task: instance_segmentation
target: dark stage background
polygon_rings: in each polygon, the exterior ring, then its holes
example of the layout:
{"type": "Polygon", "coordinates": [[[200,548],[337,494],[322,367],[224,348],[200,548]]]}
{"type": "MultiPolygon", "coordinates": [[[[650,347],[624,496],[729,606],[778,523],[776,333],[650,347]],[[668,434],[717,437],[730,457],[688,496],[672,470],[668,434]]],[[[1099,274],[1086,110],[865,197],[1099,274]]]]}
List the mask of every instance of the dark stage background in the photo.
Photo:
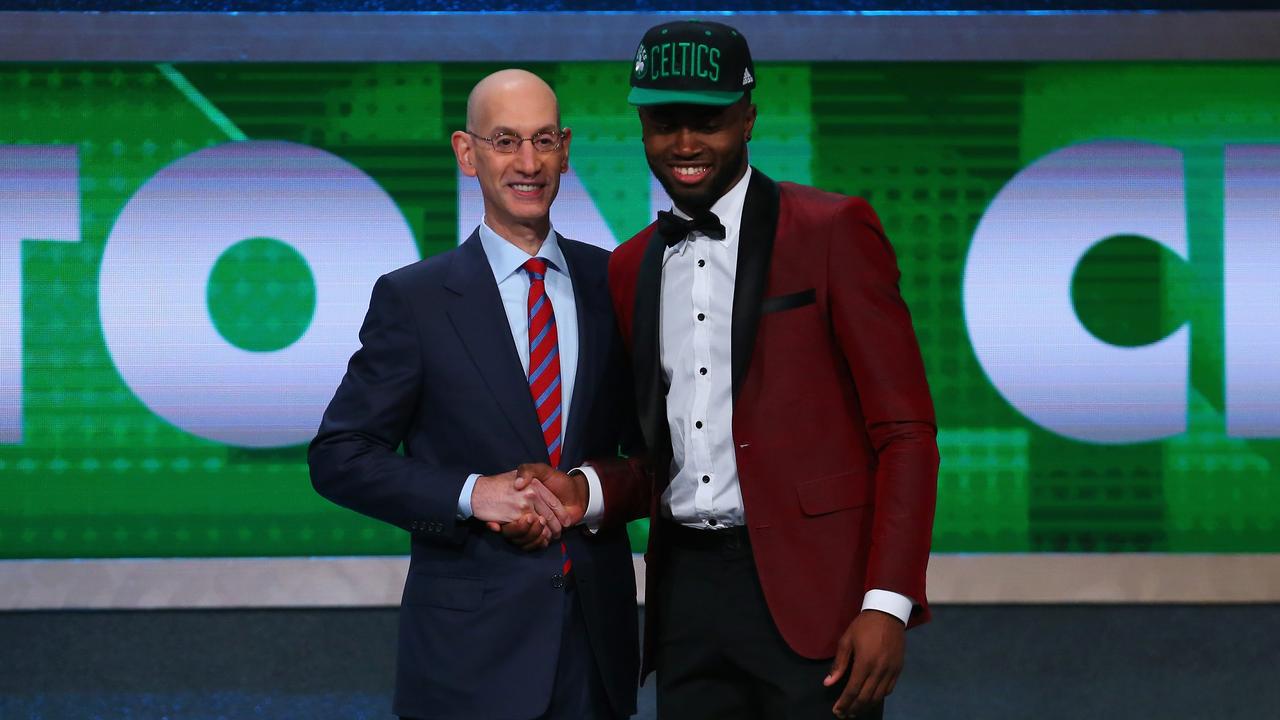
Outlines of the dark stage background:
{"type": "MultiPolygon", "coordinates": [[[[160,720],[352,720],[389,717],[397,617],[393,609],[370,610],[242,610],[125,612],[20,612],[0,615],[0,718],[55,720],[160,720]]],[[[1275,716],[1280,700],[1276,672],[1280,664],[1280,606],[946,606],[935,607],[935,621],[908,634],[908,663],[885,714],[890,720],[1078,720],[1085,717],[1124,720],[1258,720],[1275,716]]],[[[638,720],[654,719],[653,687],[642,687],[638,720]]]]}

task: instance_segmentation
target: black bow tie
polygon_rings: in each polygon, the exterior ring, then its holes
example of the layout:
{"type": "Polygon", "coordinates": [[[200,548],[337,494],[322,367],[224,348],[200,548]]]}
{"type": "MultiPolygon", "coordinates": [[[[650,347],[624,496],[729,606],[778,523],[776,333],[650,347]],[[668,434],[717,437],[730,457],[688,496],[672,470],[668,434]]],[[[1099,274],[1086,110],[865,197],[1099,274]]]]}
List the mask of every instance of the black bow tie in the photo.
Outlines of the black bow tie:
{"type": "Polygon", "coordinates": [[[689,220],[684,219],[669,211],[659,211],[657,230],[668,247],[672,247],[694,232],[699,232],[711,239],[724,240],[726,232],[724,226],[716,215],[708,210],[689,220]]]}

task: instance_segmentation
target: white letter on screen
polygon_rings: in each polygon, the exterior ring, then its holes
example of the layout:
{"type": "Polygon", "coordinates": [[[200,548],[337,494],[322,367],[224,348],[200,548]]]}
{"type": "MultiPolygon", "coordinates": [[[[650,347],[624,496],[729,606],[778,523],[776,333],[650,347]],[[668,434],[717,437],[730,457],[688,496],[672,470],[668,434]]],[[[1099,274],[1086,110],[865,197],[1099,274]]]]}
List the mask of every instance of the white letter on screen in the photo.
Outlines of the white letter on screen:
{"type": "Polygon", "coordinates": [[[977,227],[967,258],[963,284],[964,314],[976,356],[993,385],[1010,404],[1045,429],[1067,437],[1092,443],[1115,444],[1156,440],[1186,432],[1189,376],[1189,329],[1185,324],[1163,339],[1142,347],[1118,347],[1097,339],[1078,320],[1071,298],[1071,280],[1080,259],[1098,242],[1116,235],[1137,235],[1153,240],[1181,257],[1188,257],[1182,153],[1170,147],[1132,142],[1094,142],[1057,150],[1020,171],[996,196],[977,227]]]}
{"type": "Polygon", "coordinates": [[[1230,145],[1225,148],[1224,183],[1224,288],[1226,419],[1228,436],[1248,438],[1280,438],[1280,146],[1230,145]]]}
{"type": "Polygon", "coordinates": [[[419,259],[411,231],[391,198],[363,171],[326,151],[288,142],[250,141],[212,147],[181,158],[158,172],[129,200],[112,229],[101,265],[100,304],[103,330],[111,357],[128,386],[152,411],[187,432],[217,442],[244,447],[279,447],[309,441],[353,351],[372,285],[380,274],[419,259]],[[230,345],[213,326],[205,295],[212,268],[222,252],[241,241],[261,236],[287,243],[305,258],[315,282],[315,310],[310,325],[299,340],[280,350],[259,353],[230,345]]]}
{"type": "Polygon", "coordinates": [[[0,147],[0,444],[18,444],[23,440],[23,420],[24,364],[22,294],[22,241],[41,240],[72,242],[80,242],[80,208],[77,147],[73,146],[38,146],[4,145],[0,147]]]}

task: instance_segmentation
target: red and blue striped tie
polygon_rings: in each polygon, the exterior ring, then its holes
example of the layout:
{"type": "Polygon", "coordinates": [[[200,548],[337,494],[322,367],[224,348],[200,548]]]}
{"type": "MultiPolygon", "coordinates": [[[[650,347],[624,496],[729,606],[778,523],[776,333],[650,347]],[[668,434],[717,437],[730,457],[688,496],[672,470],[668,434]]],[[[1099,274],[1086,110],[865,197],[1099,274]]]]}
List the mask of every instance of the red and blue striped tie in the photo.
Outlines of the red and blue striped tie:
{"type": "MultiPolygon", "coordinates": [[[[532,258],[522,266],[531,279],[528,297],[529,384],[551,466],[558,467],[561,456],[562,439],[561,426],[561,380],[557,329],[552,304],[545,288],[547,261],[541,258],[532,258]]],[[[567,548],[562,541],[563,573],[568,574],[572,564],[567,553],[567,548]]]]}

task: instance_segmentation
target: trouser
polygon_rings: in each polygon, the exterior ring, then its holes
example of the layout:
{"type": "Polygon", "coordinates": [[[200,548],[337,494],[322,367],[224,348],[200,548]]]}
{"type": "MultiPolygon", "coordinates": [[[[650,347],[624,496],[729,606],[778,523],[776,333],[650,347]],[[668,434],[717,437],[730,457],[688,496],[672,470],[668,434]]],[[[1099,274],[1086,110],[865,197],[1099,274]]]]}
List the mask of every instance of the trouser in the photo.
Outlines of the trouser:
{"type": "MultiPolygon", "coordinates": [[[[772,720],[831,720],[833,706],[847,682],[848,672],[832,688],[822,686],[832,661],[807,659],[795,653],[778,632],[763,596],[745,527],[711,531],[673,525],[663,528],[669,541],[662,582],[657,594],[659,626],[656,644],[658,720],[712,720],[720,718],[772,720]]],[[[859,720],[878,720],[883,714],[883,705],[858,715],[859,720]]]]}

